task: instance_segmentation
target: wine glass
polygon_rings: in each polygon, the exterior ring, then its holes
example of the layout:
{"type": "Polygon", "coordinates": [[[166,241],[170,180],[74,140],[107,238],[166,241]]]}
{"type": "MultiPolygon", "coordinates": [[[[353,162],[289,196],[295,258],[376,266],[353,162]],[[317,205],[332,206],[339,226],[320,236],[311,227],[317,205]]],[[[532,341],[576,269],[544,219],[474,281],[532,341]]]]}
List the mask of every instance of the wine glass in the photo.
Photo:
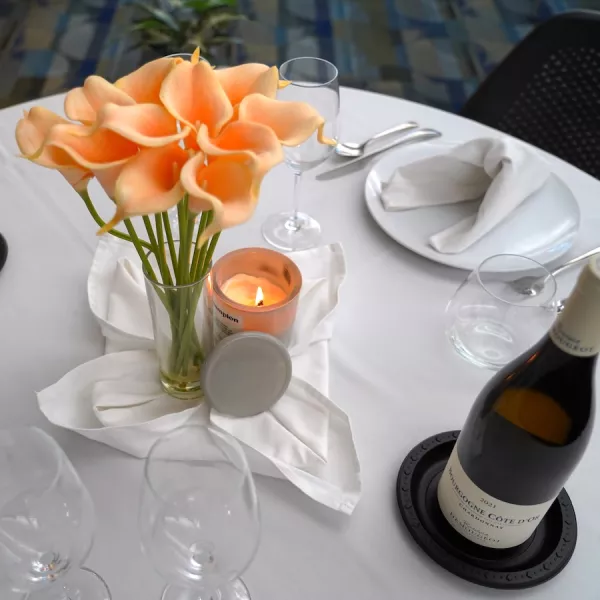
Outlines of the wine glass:
{"type": "Polygon", "coordinates": [[[164,590],[162,600],[249,600],[250,596],[245,585],[239,577],[251,563],[258,547],[260,528],[258,502],[253,479],[244,454],[238,442],[231,436],[210,426],[184,426],[155,441],[146,460],[140,511],[140,526],[143,549],[157,570],[170,584],[164,590]]]}
{"type": "MultiPolygon", "coordinates": [[[[318,166],[326,160],[334,150],[334,146],[320,143],[316,132],[305,142],[295,147],[284,147],[285,161],[294,174],[295,179],[292,210],[270,216],[262,226],[262,232],[266,241],[276,248],[287,251],[307,249],[316,246],[320,240],[321,232],[319,223],[309,215],[299,211],[304,172],[318,166]]],[[[338,118],[340,105],[339,96],[338,69],[331,63],[321,58],[303,57],[289,60],[280,66],[280,78],[290,84],[278,92],[278,99],[286,101],[301,101],[310,104],[325,120],[324,135],[336,142],[339,136],[338,118]]]]}
{"type": "Polygon", "coordinates": [[[556,315],[555,296],[557,286],[553,275],[541,264],[530,258],[511,254],[501,254],[487,258],[472,272],[458,289],[446,308],[447,334],[456,351],[465,359],[475,365],[497,370],[521,354],[539,340],[550,327],[556,315]],[[539,290],[534,294],[524,292],[516,283],[525,275],[532,275],[539,284],[539,290]]]}
{"type": "Polygon", "coordinates": [[[0,430],[0,571],[7,579],[13,591],[25,594],[28,600],[110,600],[110,593],[104,581],[90,569],[80,568],[91,550],[95,520],[92,500],[71,463],[57,443],[48,434],[37,428],[0,430]]]}

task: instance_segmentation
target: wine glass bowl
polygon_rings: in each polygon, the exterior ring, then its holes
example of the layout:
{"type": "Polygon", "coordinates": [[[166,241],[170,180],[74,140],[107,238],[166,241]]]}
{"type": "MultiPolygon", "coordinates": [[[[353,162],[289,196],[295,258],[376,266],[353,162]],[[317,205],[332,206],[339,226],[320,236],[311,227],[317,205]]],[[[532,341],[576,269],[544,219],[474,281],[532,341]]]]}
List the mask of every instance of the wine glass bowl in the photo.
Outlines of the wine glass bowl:
{"type": "MultiPolygon", "coordinates": [[[[335,146],[318,140],[318,132],[314,132],[310,138],[301,144],[294,146],[284,146],[285,163],[294,174],[295,179],[293,209],[289,211],[270,216],[262,227],[263,235],[267,242],[277,248],[284,250],[299,250],[314,247],[320,240],[320,226],[316,220],[299,210],[303,173],[320,165],[334,152],[335,146]]],[[[310,57],[302,57],[289,60],[282,64],[279,70],[280,78],[288,84],[278,92],[278,100],[301,102],[311,105],[324,119],[323,136],[336,143],[339,137],[339,122],[338,118],[340,106],[339,95],[338,70],[333,64],[323,59],[310,57]]]]}
{"type": "Polygon", "coordinates": [[[207,600],[211,598],[249,598],[249,594],[238,576],[246,570],[257,551],[260,534],[258,503],[253,480],[242,449],[232,437],[211,427],[191,426],[181,428],[159,439],[152,448],[146,462],[140,509],[140,526],[143,549],[159,574],[172,584],[165,589],[163,599],[207,600]]]}
{"type": "MultiPolygon", "coordinates": [[[[338,117],[340,105],[339,98],[338,71],[334,65],[323,59],[308,57],[303,57],[289,60],[282,64],[279,70],[281,80],[289,84],[278,92],[278,100],[287,101],[304,102],[316,109],[325,121],[323,128],[324,136],[336,142],[339,136],[338,127],[338,117]]],[[[314,132],[310,138],[301,144],[294,146],[284,146],[285,163],[295,172],[299,174],[316,167],[326,160],[333,153],[335,146],[323,143],[318,140],[318,133],[314,132]]]]}
{"type": "Polygon", "coordinates": [[[110,594],[105,583],[92,571],[80,568],[91,550],[95,520],[93,504],[88,492],[66,455],[51,437],[36,427],[10,431],[0,430],[0,472],[2,476],[0,483],[0,571],[4,572],[14,590],[28,595],[31,600],[46,598],[66,600],[79,594],[87,600],[109,600],[110,594]]]}
{"type": "Polygon", "coordinates": [[[501,254],[487,258],[471,273],[454,294],[446,309],[446,332],[450,341],[460,356],[475,365],[497,370],[529,348],[548,330],[556,315],[556,306],[554,302],[556,291],[556,281],[550,272],[542,265],[530,258],[511,254],[501,254]],[[515,284],[524,274],[533,276],[539,284],[539,292],[533,296],[526,290],[521,290],[515,284]]]}

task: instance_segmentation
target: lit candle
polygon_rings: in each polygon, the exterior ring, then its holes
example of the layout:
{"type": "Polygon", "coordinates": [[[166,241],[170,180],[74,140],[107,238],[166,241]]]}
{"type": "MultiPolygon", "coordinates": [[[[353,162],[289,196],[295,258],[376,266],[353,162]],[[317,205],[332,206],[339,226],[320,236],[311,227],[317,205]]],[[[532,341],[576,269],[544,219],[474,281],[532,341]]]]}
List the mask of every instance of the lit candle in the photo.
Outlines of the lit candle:
{"type": "Polygon", "coordinates": [[[246,274],[237,274],[225,281],[222,287],[223,292],[230,300],[248,306],[268,306],[284,301],[287,295],[284,290],[267,279],[263,277],[258,277],[246,274]]]}
{"type": "Polygon", "coordinates": [[[213,337],[215,345],[226,336],[243,331],[258,331],[272,335],[280,339],[283,343],[288,344],[291,336],[302,279],[299,269],[288,257],[276,251],[259,248],[249,248],[232,252],[223,257],[214,265],[211,276],[213,291],[213,337]]]}

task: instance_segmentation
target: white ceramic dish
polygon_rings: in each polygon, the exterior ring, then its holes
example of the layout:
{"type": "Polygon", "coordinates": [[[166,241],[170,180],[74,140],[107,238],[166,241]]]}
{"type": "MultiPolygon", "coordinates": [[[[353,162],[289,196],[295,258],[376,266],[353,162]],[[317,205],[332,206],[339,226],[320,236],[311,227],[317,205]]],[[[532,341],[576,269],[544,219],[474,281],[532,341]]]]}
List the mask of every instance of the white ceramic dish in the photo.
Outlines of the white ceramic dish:
{"type": "Polygon", "coordinates": [[[388,153],[373,166],[368,174],[365,186],[366,204],[373,218],[386,233],[401,245],[433,261],[461,269],[472,270],[488,257],[499,253],[514,253],[531,258],[543,264],[551,263],[566,253],[572,245],[579,229],[580,213],[577,201],[565,183],[555,175],[551,175],[544,187],[532,195],[503,222],[479,241],[466,250],[458,254],[443,254],[436,251],[429,243],[429,237],[472,213],[476,210],[478,202],[471,202],[395,212],[385,212],[380,197],[383,182],[387,182],[397,167],[438,154],[448,152],[454,145],[435,141],[397,149],[388,153]]]}

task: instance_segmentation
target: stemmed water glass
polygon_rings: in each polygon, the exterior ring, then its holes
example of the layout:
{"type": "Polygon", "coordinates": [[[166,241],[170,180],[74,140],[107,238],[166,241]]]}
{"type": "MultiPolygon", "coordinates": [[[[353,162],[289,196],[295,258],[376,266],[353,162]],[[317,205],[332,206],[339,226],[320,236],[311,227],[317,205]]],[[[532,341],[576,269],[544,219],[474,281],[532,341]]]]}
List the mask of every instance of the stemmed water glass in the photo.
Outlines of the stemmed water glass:
{"type": "MultiPolygon", "coordinates": [[[[293,206],[292,210],[270,216],[263,225],[262,232],[266,241],[275,247],[286,251],[308,249],[318,244],[321,234],[320,225],[314,218],[299,210],[302,191],[303,173],[323,163],[333,152],[334,146],[318,142],[316,132],[305,142],[295,147],[284,147],[285,161],[295,175],[293,206]]],[[[303,57],[289,60],[279,67],[280,79],[290,83],[278,92],[278,99],[286,101],[301,101],[309,104],[318,111],[325,120],[324,135],[336,142],[339,136],[339,94],[338,69],[331,63],[321,58],[303,57]]]]}
{"type": "Polygon", "coordinates": [[[95,520],[92,500],[71,463],[56,442],[42,430],[32,427],[23,429],[0,430],[0,573],[6,578],[14,592],[24,594],[28,600],[110,600],[111,596],[105,583],[96,573],[81,567],[92,547],[95,520]]]}
{"type": "Polygon", "coordinates": [[[160,438],[153,446],[146,460],[140,510],[140,526],[143,549],[157,570],[169,583],[162,596],[162,600],[249,600],[250,596],[245,585],[239,577],[250,564],[257,550],[260,533],[258,501],[252,476],[242,449],[232,436],[209,426],[185,426],[160,438]]]}

